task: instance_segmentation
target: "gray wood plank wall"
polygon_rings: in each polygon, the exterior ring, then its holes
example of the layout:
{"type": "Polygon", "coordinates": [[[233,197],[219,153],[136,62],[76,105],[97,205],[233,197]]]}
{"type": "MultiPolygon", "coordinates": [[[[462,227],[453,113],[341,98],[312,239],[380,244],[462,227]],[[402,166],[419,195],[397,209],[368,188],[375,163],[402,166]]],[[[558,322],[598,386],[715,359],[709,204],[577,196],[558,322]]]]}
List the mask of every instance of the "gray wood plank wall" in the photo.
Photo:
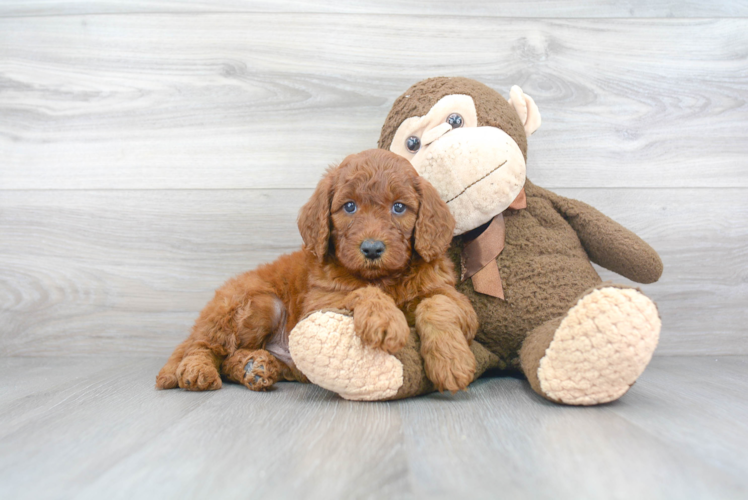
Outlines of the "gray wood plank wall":
{"type": "MultiPolygon", "coordinates": [[[[530,140],[528,175],[537,184],[590,203],[643,236],[662,254],[667,269],[660,283],[643,288],[660,304],[664,327],[658,354],[748,354],[748,18],[746,2],[598,1],[584,5],[572,1],[456,2],[200,2],[30,1],[0,1],[0,355],[96,355],[101,354],[164,355],[182,338],[214,288],[231,276],[299,246],[295,217],[325,167],[348,154],[374,146],[392,100],[411,84],[427,76],[460,75],[476,78],[505,93],[516,83],[536,99],[544,124],[530,140]]],[[[603,278],[622,280],[603,270],[603,278]]]]}

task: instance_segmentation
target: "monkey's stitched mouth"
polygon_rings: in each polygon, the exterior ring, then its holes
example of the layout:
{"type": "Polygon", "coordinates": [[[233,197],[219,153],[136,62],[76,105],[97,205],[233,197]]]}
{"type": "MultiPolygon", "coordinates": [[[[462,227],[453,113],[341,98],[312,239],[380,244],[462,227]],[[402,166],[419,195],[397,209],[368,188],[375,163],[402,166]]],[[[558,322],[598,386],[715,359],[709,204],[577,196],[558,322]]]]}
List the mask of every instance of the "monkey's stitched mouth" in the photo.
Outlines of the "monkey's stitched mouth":
{"type": "Polygon", "coordinates": [[[483,180],[507,163],[508,160],[505,161],[487,173],[483,176],[473,182],[469,185],[465,187],[462,191],[446,202],[448,204],[453,201],[460,196],[465,193],[465,192],[476,184],[483,180]]]}

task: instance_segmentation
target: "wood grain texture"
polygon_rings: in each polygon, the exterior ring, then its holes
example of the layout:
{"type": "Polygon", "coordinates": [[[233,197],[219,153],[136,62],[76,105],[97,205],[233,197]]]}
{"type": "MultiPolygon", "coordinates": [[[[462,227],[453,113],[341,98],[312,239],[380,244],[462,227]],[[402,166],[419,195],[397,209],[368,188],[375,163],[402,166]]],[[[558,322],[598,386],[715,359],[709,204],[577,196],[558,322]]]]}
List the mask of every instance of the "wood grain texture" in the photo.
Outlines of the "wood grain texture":
{"type": "MultiPolygon", "coordinates": [[[[213,290],[228,278],[299,247],[301,242],[295,222],[297,212],[312,190],[276,190],[106,191],[4,191],[0,197],[0,320],[0,353],[7,355],[44,356],[114,353],[134,355],[166,355],[188,332],[199,311],[212,296],[213,290]]],[[[748,311],[748,196],[745,189],[558,189],[557,193],[586,201],[638,233],[662,255],[666,270],[659,283],[642,287],[659,304],[664,326],[658,354],[748,354],[748,311]]],[[[603,270],[603,278],[630,284],[623,278],[603,270]]]]}
{"type": "Polygon", "coordinates": [[[550,187],[748,187],[748,150],[747,19],[519,19],[484,17],[337,14],[233,14],[60,16],[0,19],[0,189],[64,189],[311,188],[327,164],[376,144],[380,127],[393,100],[411,84],[427,76],[460,75],[476,78],[506,94],[511,85],[518,84],[539,103],[544,125],[530,141],[530,172],[537,183],[550,187]]]}
{"type": "Polygon", "coordinates": [[[673,357],[669,358],[658,358],[647,370],[646,375],[626,399],[626,404],[612,407],[613,411],[632,423],[648,430],[666,442],[678,442],[682,452],[692,455],[697,453],[699,458],[736,474],[744,474],[748,463],[748,448],[730,444],[748,438],[748,428],[745,417],[748,411],[748,401],[745,396],[747,390],[748,357],[706,357],[703,362],[673,357]],[[660,419],[667,414],[668,422],[660,419]],[[690,432],[698,427],[699,432],[690,432]]]}
{"type": "Polygon", "coordinates": [[[331,0],[319,0],[302,2],[291,0],[168,0],[141,1],[92,0],[4,0],[0,5],[0,17],[101,14],[161,13],[252,12],[389,14],[398,15],[424,15],[531,17],[556,18],[561,17],[590,18],[613,17],[617,18],[660,17],[725,17],[748,16],[748,7],[745,3],[723,0],[690,1],[667,0],[594,0],[581,3],[573,0],[504,0],[500,2],[485,0],[460,1],[442,0],[395,1],[353,0],[343,2],[331,0]]]}
{"type": "Polygon", "coordinates": [[[748,483],[744,473],[748,463],[748,406],[746,377],[748,358],[657,358],[628,394],[613,404],[588,408],[556,406],[536,396],[525,381],[512,378],[484,378],[456,396],[438,394],[388,404],[347,402],[315,386],[282,382],[271,393],[254,393],[232,383],[210,394],[153,390],[153,380],[162,360],[0,358],[0,387],[19,370],[30,374],[18,380],[19,392],[0,398],[0,420],[14,425],[0,429],[0,497],[21,499],[66,498],[312,498],[495,498],[497,492],[516,499],[615,498],[721,498],[746,498],[748,483]],[[52,366],[61,374],[47,387],[43,386],[52,366]]]}
{"type": "Polygon", "coordinates": [[[301,246],[295,222],[298,209],[311,191],[197,191],[5,192],[0,201],[0,216],[5,222],[0,243],[2,258],[2,337],[5,354],[50,355],[78,353],[117,352],[151,353],[156,342],[160,354],[173,348],[174,340],[188,332],[197,313],[224,280],[301,246]]]}

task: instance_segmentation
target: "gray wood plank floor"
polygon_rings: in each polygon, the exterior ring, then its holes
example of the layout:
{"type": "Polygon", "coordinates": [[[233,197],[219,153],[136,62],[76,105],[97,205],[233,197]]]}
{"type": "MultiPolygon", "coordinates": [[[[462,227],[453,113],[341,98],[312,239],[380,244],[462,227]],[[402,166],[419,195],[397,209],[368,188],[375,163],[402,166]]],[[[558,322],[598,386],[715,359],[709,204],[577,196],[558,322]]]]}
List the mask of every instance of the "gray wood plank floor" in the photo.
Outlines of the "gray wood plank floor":
{"type": "Polygon", "coordinates": [[[163,360],[150,358],[0,358],[0,498],[62,498],[390,498],[638,498],[744,498],[748,491],[748,357],[657,357],[632,390],[617,403],[591,408],[558,407],[537,397],[523,380],[507,377],[482,379],[457,396],[435,395],[394,403],[357,403],[344,401],[316,386],[282,382],[271,393],[254,393],[231,383],[218,392],[155,391],[153,379],[163,360]]]}

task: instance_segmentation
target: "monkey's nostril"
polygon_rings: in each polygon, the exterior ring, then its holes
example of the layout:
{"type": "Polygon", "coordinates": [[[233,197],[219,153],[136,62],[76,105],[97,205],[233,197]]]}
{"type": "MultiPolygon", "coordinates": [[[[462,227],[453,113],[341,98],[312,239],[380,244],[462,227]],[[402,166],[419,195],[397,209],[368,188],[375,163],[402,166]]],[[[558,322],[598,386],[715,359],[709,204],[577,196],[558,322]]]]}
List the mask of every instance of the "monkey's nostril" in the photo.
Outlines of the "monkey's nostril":
{"type": "Polygon", "coordinates": [[[372,260],[379,258],[384,252],[386,248],[384,242],[378,240],[366,239],[360,246],[360,250],[365,257],[366,258],[372,260]]]}

